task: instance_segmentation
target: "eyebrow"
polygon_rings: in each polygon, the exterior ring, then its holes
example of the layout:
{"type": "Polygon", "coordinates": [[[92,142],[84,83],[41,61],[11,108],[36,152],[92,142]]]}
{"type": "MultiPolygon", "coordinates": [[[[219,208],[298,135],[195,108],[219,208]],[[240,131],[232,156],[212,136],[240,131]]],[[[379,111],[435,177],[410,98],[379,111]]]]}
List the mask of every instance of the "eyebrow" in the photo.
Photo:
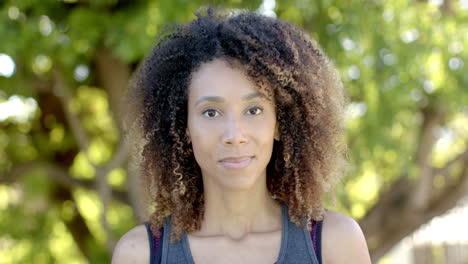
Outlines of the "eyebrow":
{"type": "MultiPolygon", "coordinates": [[[[223,97],[215,96],[204,96],[202,97],[196,101],[195,106],[199,105],[200,103],[208,101],[209,102],[223,103],[226,101],[223,97]]],[[[250,93],[242,97],[241,101],[246,101],[254,99],[258,97],[264,98],[265,97],[262,93],[256,92],[252,93],[250,93]]]]}

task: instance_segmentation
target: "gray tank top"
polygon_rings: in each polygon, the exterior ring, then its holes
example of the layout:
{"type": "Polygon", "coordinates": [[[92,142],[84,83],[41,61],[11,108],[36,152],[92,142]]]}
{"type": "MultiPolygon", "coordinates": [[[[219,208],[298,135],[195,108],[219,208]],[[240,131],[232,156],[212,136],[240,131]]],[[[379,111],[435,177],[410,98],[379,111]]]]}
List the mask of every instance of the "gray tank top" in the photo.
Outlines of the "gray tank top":
{"type": "MultiPolygon", "coordinates": [[[[319,264],[317,257],[314,251],[311,236],[309,232],[306,228],[302,229],[289,220],[288,211],[286,205],[282,202],[282,236],[279,257],[276,264],[319,264]]],[[[164,224],[164,233],[162,237],[161,264],[194,264],[187,237],[187,233],[184,231],[182,235],[182,239],[173,243],[169,243],[169,236],[171,227],[169,217],[164,224]]]]}

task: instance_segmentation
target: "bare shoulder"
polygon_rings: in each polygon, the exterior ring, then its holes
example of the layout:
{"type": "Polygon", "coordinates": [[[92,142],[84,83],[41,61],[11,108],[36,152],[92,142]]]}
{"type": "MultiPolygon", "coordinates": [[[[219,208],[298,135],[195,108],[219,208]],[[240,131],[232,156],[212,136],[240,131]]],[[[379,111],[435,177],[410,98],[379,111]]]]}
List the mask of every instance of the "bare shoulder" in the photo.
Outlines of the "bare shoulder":
{"type": "Polygon", "coordinates": [[[368,249],[365,238],[361,229],[357,222],[350,217],[341,213],[333,211],[327,211],[323,221],[322,238],[322,253],[323,263],[331,264],[338,263],[367,263],[371,263],[368,249]]]}
{"type": "Polygon", "coordinates": [[[144,225],[139,225],[129,231],[119,240],[114,249],[112,260],[112,264],[144,263],[149,263],[150,256],[149,247],[149,243],[146,228],[144,225]]]}

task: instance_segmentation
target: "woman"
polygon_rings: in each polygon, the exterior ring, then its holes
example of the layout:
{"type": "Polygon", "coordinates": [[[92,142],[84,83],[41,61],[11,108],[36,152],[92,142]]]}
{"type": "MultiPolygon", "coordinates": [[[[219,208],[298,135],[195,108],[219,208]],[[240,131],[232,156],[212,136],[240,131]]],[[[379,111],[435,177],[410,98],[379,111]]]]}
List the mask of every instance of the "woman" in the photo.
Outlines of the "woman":
{"type": "Polygon", "coordinates": [[[113,263],[173,263],[371,263],[362,231],[354,220],[342,214],[324,209],[323,196],[330,192],[341,174],[345,164],[344,156],[346,149],[343,138],[343,117],[345,98],[342,86],[328,59],[309,35],[289,23],[248,12],[222,16],[209,9],[206,16],[198,15],[196,19],[165,34],[147,58],[138,72],[132,98],[134,109],[129,115],[136,120],[132,126],[140,130],[144,139],[141,166],[143,183],[154,208],[148,222],[131,230],[120,239],[113,254],[113,263]],[[313,240],[309,233],[313,227],[313,240]]]}

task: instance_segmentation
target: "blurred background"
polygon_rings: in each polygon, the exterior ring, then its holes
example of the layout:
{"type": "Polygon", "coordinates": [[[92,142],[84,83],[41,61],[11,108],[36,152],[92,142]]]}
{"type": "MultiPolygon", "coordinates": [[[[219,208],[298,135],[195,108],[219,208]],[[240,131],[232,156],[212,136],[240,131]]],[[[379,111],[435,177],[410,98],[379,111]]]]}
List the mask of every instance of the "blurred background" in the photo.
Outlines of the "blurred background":
{"type": "Polygon", "coordinates": [[[154,44],[155,37],[164,24],[188,22],[199,7],[207,5],[253,10],[291,22],[308,31],[319,42],[338,68],[351,99],[348,112],[346,137],[350,148],[349,160],[352,166],[337,188],[337,203],[328,207],[356,218],[365,233],[373,263],[468,263],[468,82],[468,16],[468,0],[394,0],[390,1],[324,0],[238,0],[218,1],[196,0],[2,0],[0,7],[0,263],[109,263],[114,244],[123,234],[143,220],[145,213],[138,187],[137,170],[130,161],[128,144],[123,139],[121,117],[124,110],[121,100],[135,69],[154,44]]]}

